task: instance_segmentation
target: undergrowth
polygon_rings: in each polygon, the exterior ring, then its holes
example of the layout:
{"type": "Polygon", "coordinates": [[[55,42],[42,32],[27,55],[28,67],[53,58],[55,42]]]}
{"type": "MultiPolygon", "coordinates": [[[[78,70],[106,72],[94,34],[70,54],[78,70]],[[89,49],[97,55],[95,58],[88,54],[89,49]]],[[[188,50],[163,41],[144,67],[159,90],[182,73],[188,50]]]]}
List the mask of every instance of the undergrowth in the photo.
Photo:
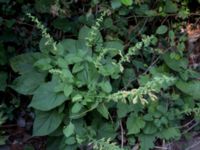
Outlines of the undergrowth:
{"type": "MultiPolygon", "coordinates": [[[[68,38],[68,28],[63,27],[66,32],[61,38],[55,38],[52,30],[48,30],[38,18],[32,13],[26,13],[26,17],[30,19],[36,26],[40,30],[42,37],[38,45],[39,50],[24,53],[11,58],[9,63],[12,69],[18,75],[8,87],[23,95],[31,96],[31,101],[29,105],[34,111],[35,115],[33,126],[33,136],[47,136],[47,149],[50,150],[56,148],[62,150],[90,149],[101,150],[129,150],[138,148],[142,150],[147,150],[152,149],[156,146],[162,146],[167,143],[180,139],[185,133],[182,127],[182,122],[186,116],[190,116],[198,122],[200,109],[198,101],[200,97],[199,92],[200,87],[199,72],[189,67],[185,42],[187,41],[187,37],[185,33],[180,33],[190,15],[188,1],[162,1],[154,3],[153,1],[137,1],[125,0],[117,1],[113,0],[111,3],[103,2],[104,5],[100,5],[100,2],[88,2],[93,7],[89,9],[83,4],[79,4],[84,6],[83,12],[88,9],[87,13],[82,16],[78,19],[78,23],[73,25],[73,38],[68,38]],[[175,15],[178,19],[170,18],[175,15]],[[152,3],[154,8],[149,9],[152,3]],[[102,7],[97,7],[97,3],[102,7]],[[108,10],[110,6],[113,10],[108,10]],[[96,14],[92,14],[95,9],[96,14]]],[[[71,12],[66,12],[65,7],[69,8],[74,7],[73,2],[66,3],[61,1],[56,1],[48,10],[54,11],[53,16],[61,15],[60,20],[71,14],[71,12]]],[[[6,121],[5,113],[0,111],[1,120],[0,125],[6,121]]],[[[40,8],[39,2],[36,3],[37,11],[46,11],[40,8]]],[[[54,28],[60,28],[61,24],[54,22],[54,28]]],[[[68,24],[72,22],[73,18],[70,18],[68,24]]]]}

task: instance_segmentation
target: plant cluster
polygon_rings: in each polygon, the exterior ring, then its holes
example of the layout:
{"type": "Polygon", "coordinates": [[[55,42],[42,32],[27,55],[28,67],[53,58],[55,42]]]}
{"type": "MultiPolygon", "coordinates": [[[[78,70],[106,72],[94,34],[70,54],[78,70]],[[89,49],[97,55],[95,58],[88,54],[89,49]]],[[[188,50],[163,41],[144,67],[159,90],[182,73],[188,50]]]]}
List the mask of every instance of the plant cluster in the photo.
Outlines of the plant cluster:
{"type": "MultiPolygon", "coordinates": [[[[35,0],[34,9],[30,9],[28,13],[24,10],[25,22],[30,21],[40,32],[41,38],[38,45],[39,50],[30,50],[11,58],[7,63],[5,50],[0,53],[0,66],[10,66],[16,74],[13,78],[8,80],[6,69],[0,75],[0,91],[5,92],[12,89],[16,92],[31,98],[29,107],[33,109],[35,114],[33,126],[33,136],[47,136],[47,149],[73,150],[80,149],[115,150],[130,150],[138,147],[142,150],[148,150],[165,143],[169,143],[186,135],[185,126],[181,123],[185,120],[189,122],[194,119],[198,123],[200,109],[199,105],[200,93],[199,68],[194,69],[189,67],[187,47],[186,48],[187,35],[181,32],[191,15],[196,22],[197,16],[190,9],[191,2],[187,1],[171,0],[152,1],[146,0],[112,0],[108,2],[101,0],[84,1],[44,0],[35,0]],[[47,19],[54,15],[53,23],[49,25],[50,30],[43,25],[45,18],[37,14],[45,14],[47,19]],[[54,30],[61,32],[61,36],[54,35],[54,30]],[[74,13],[75,9],[79,9],[81,13],[74,13]],[[186,120],[188,115],[192,120],[186,120]]],[[[0,111],[0,125],[6,121],[7,117],[5,112],[0,111]]],[[[32,4],[28,5],[26,7],[30,8],[32,4]]],[[[5,6],[9,4],[3,2],[5,6]]]]}

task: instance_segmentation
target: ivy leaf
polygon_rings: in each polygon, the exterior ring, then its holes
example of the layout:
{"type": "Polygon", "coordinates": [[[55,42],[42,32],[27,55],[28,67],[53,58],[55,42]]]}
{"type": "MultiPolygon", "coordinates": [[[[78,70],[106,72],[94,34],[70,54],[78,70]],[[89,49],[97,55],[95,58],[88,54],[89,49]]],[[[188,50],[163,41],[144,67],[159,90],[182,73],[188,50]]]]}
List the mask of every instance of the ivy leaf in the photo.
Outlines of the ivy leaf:
{"type": "Polygon", "coordinates": [[[57,129],[61,123],[63,118],[63,115],[58,113],[55,111],[44,112],[40,111],[36,111],[36,117],[34,121],[33,128],[33,135],[36,136],[43,136],[48,135],[57,129]]]}
{"type": "Polygon", "coordinates": [[[166,139],[167,140],[179,138],[181,136],[180,132],[177,128],[171,127],[170,128],[162,130],[163,131],[159,132],[158,136],[163,139],[166,139]]]}
{"type": "Polygon", "coordinates": [[[128,118],[126,123],[128,131],[129,136],[131,134],[138,134],[139,133],[141,129],[145,127],[145,123],[141,117],[137,116],[136,116],[133,114],[131,114],[128,118]]]}
{"type": "Polygon", "coordinates": [[[57,93],[55,92],[55,88],[57,83],[53,81],[47,83],[45,83],[40,86],[35,92],[31,102],[29,106],[33,107],[34,108],[39,110],[46,111],[50,110],[60,105],[66,101],[67,99],[63,93],[57,93]]]}
{"type": "Polygon", "coordinates": [[[107,108],[104,104],[102,104],[97,107],[97,111],[105,118],[108,119],[109,115],[109,112],[107,108]]]}
{"type": "Polygon", "coordinates": [[[166,33],[168,29],[168,27],[164,25],[162,25],[158,27],[156,31],[156,35],[157,34],[161,35],[166,33]]]}
{"type": "Polygon", "coordinates": [[[155,137],[151,135],[145,135],[143,134],[139,136],[140,144],[140,150],[148,150],[154,147],[154,143],[155,137]]]}
{"type": "Polygon", "coordinates": [[[133,4],[133,0],[121,0],[121,3],[127,6],[131,6],[133,4]]]}
{"type": "Polygon", "coordinates": [[[63,132],[66,138],[67,137],[68,138],[69,137],[73,134],[74,134],[75,127],[73,123],[72,125],[71,121],[68,126],[63,129],[63,132]]]}
{"type": "Polygon", "coordinates": [[[11,86],[9,86],[18,92],[18,93],[26,95],[32,95],[39,86],[45,81],[46,73],[41,74],[43,73],[31,72],[27,72],[29,73],[25,73],[20,76],[14,80],[11,86]]]}
{"type": "Polygon", "coordinates": [[[193,81],[185,82],[181,80],[179,80],[178,82],[177,80],[176,87],[184,93],[191,96],[195,99],[199,99],[200,97],[200,81],[193,81]]]}

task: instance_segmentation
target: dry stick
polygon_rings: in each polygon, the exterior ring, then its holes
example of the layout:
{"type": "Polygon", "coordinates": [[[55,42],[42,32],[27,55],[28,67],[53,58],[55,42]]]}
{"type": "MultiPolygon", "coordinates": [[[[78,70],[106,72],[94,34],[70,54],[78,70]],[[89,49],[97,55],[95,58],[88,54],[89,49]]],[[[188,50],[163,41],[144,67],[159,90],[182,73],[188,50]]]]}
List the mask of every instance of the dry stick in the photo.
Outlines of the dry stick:
{"type": "Polygon", "coordinates": [[[177,128],[182,128],[187,126],[192,123],[195,119],[193,119],[191,120],[185,124],[180,126],[174,127],[177,128]]]}
{"type": "Polygon", "coordinates": [[[195,147],[200,144],[200,141],[192,145],[185,149],[188,150],[189,150],[195,147]]]}
{"type": "Polygon", "coordinates": [[[156,149],[167,150],[169,149],[167,148],[162,147],[158,146],[153,147],[156,149]]]}
{"type": "Polygon", "coordinates": [[[200,123],[200,122],[197,122],[194,124],[182,133],[183,135],[190,131],[192,129],[200,123]]]}
{"type": "Polygon", "coordinates": [[[123,148],[124,144],[124,132],[122,122],[120,119],[120,123],[121,137],[121,148],[123,148]]]}

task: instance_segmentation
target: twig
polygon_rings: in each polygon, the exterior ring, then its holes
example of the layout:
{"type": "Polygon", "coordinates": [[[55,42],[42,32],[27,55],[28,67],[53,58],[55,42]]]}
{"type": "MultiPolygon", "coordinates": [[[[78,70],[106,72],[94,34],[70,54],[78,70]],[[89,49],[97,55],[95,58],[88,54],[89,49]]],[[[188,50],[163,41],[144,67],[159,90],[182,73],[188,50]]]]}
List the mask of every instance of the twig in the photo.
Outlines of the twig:
{"type": "Polygon", "coordinates": [[[185,149],[185,150],[189,150],[195,147],[200,144],[200,141],[198,141],[198,142],[192,145],[185,149]]]}
{"type": "Polygon", "coordinates": [[[182,128],[187,126],[192,123],[195,119],[193,119],[191,120],[185,124],[180,126],[174,127],[177,128],[182,128]]]}
{"type": "Polygon", "coordinates": [[[120,125],[121,135],[121,148],[125,147],[124,146],[124,131],[121,119],[120,121],[120,125]]]}
{"type": "Polygon", "coordinates": [[[168,150],[168,148],[157,146],[153,147],[156,149],[167,150],[168,150]]]}
{"type": "Polygon", "coordinates": [[[192,129],[200,123],[198,122],[197,122],[194,124],[182,133],[183,135],[190,131],[192,129]]]}

